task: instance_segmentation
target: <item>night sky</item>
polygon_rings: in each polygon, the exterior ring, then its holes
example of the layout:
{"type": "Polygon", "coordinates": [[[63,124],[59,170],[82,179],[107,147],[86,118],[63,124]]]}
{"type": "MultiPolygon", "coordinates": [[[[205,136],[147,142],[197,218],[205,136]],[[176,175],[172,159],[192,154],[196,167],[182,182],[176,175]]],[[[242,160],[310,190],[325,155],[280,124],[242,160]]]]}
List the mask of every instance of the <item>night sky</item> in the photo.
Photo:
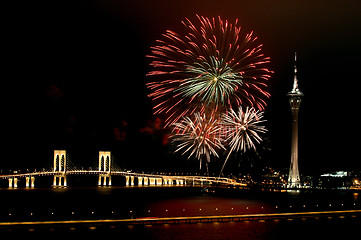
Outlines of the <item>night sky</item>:
{"type": "Polygon", "coordinates": [[[361,40],[361,2],[356,0],[332,1],[280,1],[254,0],[250,1],[188,0],[177,1],[157,0],[102,0],[86,1],[72,0],[68,1],[35,1],[15,2],[3,9],[5,19],[2,23],[2,42],[3,74],[1,87],[2,121],[2,155],[0,161],[0,168],[6,169],[51,167],[53,149],[66,149],[72,162],[80,167],[96,166],[98,150],[109,150],[113,152],[113,158],[120,167],[144,169],[182,169],[188,167],[199,167],[195,161],[188,161],[172,153],[174,149],[167,140],[168,131],[162,128],[162,119],[152,115],[152,106],[145,84],[149,79],[145,75],[150,70],[146,56],[157,39],[168,29],[178,31],[183,28],[180,22],[186,17],[195,20],[197,14],[209,17],[220,17],[234,21],[237,17],[244,32],[253,32],[264,45],[263,50],[266,55],[271,57],[270,69],[275,72],[269,82],[269,91],[272,96],[267,102],[266,116],[269,132],[260,152],[261,160],[247,156],[253,164],[257,162],[280,169],[289,167],[291,142],[291,116],[287,93],[292,88],[294,51],[298,54],[298,77],[300,89],[305,95],[301,105],[299,125],[299,161],[301,173],[343,169],[361,169],[361,163],[358,152],[360,140],[359,119],[359,95],[361,40]]]}

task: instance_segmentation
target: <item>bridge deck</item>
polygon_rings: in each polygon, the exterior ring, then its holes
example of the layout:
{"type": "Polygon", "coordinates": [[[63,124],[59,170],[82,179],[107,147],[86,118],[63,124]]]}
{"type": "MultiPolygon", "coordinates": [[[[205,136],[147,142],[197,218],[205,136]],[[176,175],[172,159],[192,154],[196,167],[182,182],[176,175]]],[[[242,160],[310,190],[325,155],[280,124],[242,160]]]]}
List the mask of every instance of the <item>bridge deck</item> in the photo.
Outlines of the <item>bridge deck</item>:
{"type": "Polygon", "coordinates": [[[158,178],[176,180],[182,180],[204,182],[225,185],[242,186],[246,186],[246,184],[238,182],[236,180],[228,178],[220,177],[195,176],[183,175],[170,175],[154,174],[140,173],[125,171],[111,171],[109,172],[93,170],[71,170],[64,173],[51,171],[36,172],[28,173],[21,173],[4,175],[0,175],[0,179],[18,178],[33,177],[41,176],[64,175],[83,175],[81,174],[88,175],[101,175],[103,174],[113,176],[122,176],[137,177],[158,178]]]}

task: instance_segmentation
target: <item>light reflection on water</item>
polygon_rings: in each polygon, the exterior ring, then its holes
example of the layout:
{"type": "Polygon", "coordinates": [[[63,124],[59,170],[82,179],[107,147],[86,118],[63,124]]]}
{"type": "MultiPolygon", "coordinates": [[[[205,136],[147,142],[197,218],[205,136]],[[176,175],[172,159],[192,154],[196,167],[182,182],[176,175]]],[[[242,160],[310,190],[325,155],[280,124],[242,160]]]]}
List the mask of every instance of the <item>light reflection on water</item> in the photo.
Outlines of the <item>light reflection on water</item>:
{"type": "Polygon", "coordinates": [[[170,199],[152,203],[147,204],[146,207],[148,211],[147,217],[174,217],[197,216],[206,216],[229,215],[243,214],[260,213],[272,213],[275,209],[270,206],[267,203],[260,201],[248,199],[226,198],[211,196],[194,196],[196,197],[180,198],[170,199]]]}
{"type": "Polygon", "coordinates": [[[266,239],[265,237],[271,233],[274,228],[273,223],[266,225],[260,222],[230,222],[228,223],[206,223],[188,224],[170,225],[166,226],[160,225],[155,225],[149,228],[143,229],[138,228],[137,230],[139,234],[150,237],[148,239],[157,239],[161,240],[176,239],[225,239],[229,240],[236,239],[266,239]]]}
{"type": "Polygon", "coordinates": [[[355,218],[351,217],[343,218],[319,218],[297,219],[287,219],[252,221],[216,223],[175,224],[149,225],[106,225],[65,227],[61,228],[57,227],[53,228],[30,228],[18,230],[9,230],[13,237],[19,236],[24,236],[24,232],[28,236],[41,237],[48,236],[48,233],[54,233],[58,236],[80,236],[84,239],[98,239],[99,236],[110,236],[120,239],[137,239],[160,240],[167,240],[171,239],[178,240],[198,239],[219,240],[234,240],[238,239],[247,240],[257,239],[261,240],[286,239],[340,239],[357,239],[359,227],[361,223],[360,217],[355,218]]]}
{"type": "Polygon", "coordinates": [[[347,239],[354,239],[358,232],[358,228],[361,222],[360,219],[356,220],[349,219],[345,220],[335,219],[309,219],[305,220],[299,219],[295,219],[292,221],[285,220],[275,221],[269,221],[265,220],[259,221],[235,222],[223,223],[208,223],[188,224],[170,225],[166,226],[160,225],[155,225],[147,228],[139,227],[134,228],[130,233],[130,235],[136,234],[140,237],[146,237],[146,239],[172,239],[176,240],[189,239],[203,239],[218,240],[223,239],[228,240],[243,239],[241,240],[260,239],[264,240],[275,239],[340,239],[341,237],[347,239]]]}
{"type": "MultiPolygon", "coordinates": [[[[347,192],[336,193],[320,192],[322,193],[286,192],[271,193],[242,191],[236,192],[216,192],[216,194],[204,194],[196,188],[112,188],[66,188],[21,190],[0,190],[2,201],[0,212],[1,221],[31,220],[86,219],[129,218],[156,217],[171,217],[244,214],[320,210],[342,210],[356,207],[360,208],[360,200],[357,193],[347,192]]],[[[138,226],[104,225],[92,226],[51,226],[44,228],[25,228],[10,231],[27,232],[34,234],[48,232],[64,233],[70,235],[79,233],[85,236],[91,236],[95,233],[103,234],[108,233],[120,234],[124,236],[132,236],[127,239],[270,239],[285,239],[291,235],[293,239],[308,239],[310,235],[325,239],[323,235],[333,240],[337,235],[353,236],[360,225],[360,218],[347,217],[343,218],[323,218],[283,220],[279,219],[270,220],[218,223],[172,224],[138,226]]]]}

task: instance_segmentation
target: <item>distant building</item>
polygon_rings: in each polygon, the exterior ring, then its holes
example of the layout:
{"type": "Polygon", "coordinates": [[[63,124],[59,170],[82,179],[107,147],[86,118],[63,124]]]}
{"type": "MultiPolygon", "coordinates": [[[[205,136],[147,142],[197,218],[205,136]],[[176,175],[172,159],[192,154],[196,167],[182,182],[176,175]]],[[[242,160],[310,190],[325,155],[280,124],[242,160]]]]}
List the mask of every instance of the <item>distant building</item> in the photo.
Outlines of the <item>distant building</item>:
{"type": "Polygon", "coordinates": [[[271,168],[265,168],[264,170],[263,168],[263,173],[259,180],[259,185],[263,187],[272,188],[283,188],[287,185],[287,181],[285,179],[285,175],[283,174],[279,171],[277,171],[271,168]]]}
{"type": "Polygon", "coordinates": [[[327,173],[321,175],[321,177],[346,177],[348,176],[348,172],[346,171],[339,171],[335,172],[327,173]]]}
{"type": "Polygon", "coordinates": [[[353,177],[354,173],[347,171],[334,171],[336,172],[332,172],[321,174],[316,183],[314,187],[321,189],[346,189],[350,188],[353,184],[353,177]]]}

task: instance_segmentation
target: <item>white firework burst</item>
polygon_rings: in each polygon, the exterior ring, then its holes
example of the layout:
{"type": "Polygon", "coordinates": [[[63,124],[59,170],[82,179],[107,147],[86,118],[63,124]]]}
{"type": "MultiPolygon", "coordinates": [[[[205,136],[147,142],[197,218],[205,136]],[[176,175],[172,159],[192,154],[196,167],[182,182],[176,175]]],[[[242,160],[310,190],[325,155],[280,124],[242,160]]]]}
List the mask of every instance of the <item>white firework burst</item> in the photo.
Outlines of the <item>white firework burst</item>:
{"type": "Polygon", "coordinates": [[[237,113],[232,108],[229,112],[222,114],[222,125],[225,129],[224,133],[225,133],[224,141],[229,147],[228,154],[221,170],[220,174],[221,176],[222,171],[232,152],[237,151],[241,151],[245,152],[250,149],[256,150],[256,143],[259,144],[262,140],[261,135],[267,132],[266,127],[259,124],[267,120],[263,120],[263,116],[264,112],[261,112],[252,108],[246,108],[245,111],[240,106],[237,113]]]}
{"type": "Polygon", "coordinates": [[[211,117],[207,119],[206,114],[195,113],[192,120],[190,117],[183,117],[181,121],[173,124],[173,132],[172,141],[177,143],[177,148],[175,152],[181,151],[185,154],[188,153],[188,159],[194,155],[200,162],[200,169],[202,164],[203,158],[205,158],[207,162],[210,162],[211,156],[219,157],[217,151],[221,149],[225,149],[222,143],[221,134],[221,126],[218,119],[214,119],[211,117]]]}

